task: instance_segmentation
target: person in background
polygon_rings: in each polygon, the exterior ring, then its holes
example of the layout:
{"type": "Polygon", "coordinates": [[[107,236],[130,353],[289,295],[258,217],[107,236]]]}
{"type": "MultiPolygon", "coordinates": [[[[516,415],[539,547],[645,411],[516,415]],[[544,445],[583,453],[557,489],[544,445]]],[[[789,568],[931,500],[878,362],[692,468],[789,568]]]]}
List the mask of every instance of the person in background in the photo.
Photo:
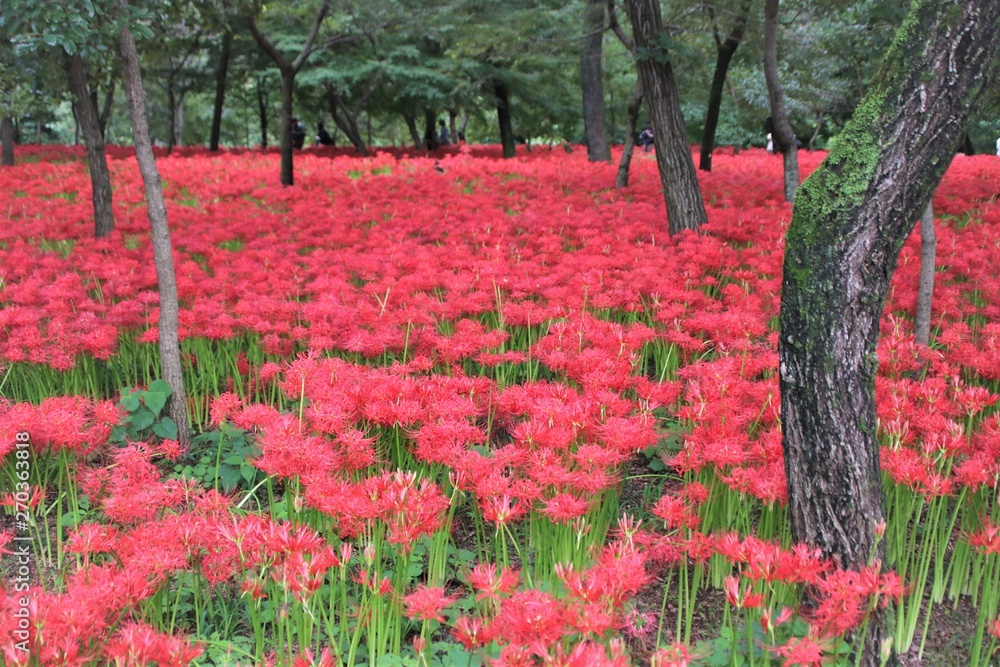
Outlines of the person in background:
{"type": "Polygon", "coordinates": [[[450,135],[447,127],[444,120],[438,120],[439,128],[439,146],[446,146],[450,145],[450,135]]]}
{"type": "Polygon", "coordinates": [[[317,131],[316,140],[316,145],[328,146],[333,145],[333,139],[322,122],[319,122],[317,131]]]}
{"type": "Polygon", "coordinates": [[[649,152],[654,145],[654,136],[651,123],[647,122],[646,126],[639,135],[638,140],[639,144],[643,146],[644,152],[649,152]]]}
{"type": "Polygon", "coordinates": [[[999,158],[1000,156],[1000,138],[998,138],[996,144],[996,153],[999,158]]]}
{"type": "Polygon", "coordinates": [[[306,134],[306,130],[304,124],[293,116],[290,121],[293,147],[296,149],[301,149],[304,145],[306,134]]]}
{"type": "Polygon", "coordinates": [[[768,153],[774,153],[774,148],[773,137],[771,133],[766,134],[766,149],[768,153]]]}

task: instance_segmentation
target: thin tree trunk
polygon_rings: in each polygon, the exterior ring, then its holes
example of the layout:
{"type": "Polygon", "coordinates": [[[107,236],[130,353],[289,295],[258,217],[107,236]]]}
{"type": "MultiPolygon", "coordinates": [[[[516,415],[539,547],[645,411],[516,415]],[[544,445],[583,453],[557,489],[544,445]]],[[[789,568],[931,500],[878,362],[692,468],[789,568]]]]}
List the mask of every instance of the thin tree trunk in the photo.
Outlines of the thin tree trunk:
{"type": "Polygon", "coordinates": [[[637,80],[632,95],[626,114],[626,132],[625,141],[617,173],[616,188],[622,189],[628,186],[630,171],[630,166],[636,142],[636,134],[640,109],[644,97],[641,82],[637,80]]]}
{"type": "Polygon", "coordinates": [[[232,40],[232,34],[231,30],[226,30],[223,37],[216,75],[216,85],[211,129],[210,134],[209,150],[213,152],[218,151],[221,132],[221,124],[223,112],[225,92],[231,48],[232,40]]]}
{"type": "Polygon", "coordinates": [[[280,135],[281,139],[280,148],[281,161],[280,172],[280,181],[283,186],[294,186],[293,143],[291,120],[293,116],[293,105],[294,73],[283,73],[281,77],[281,94],[280,135]]]}
{"type": "Polygon", "coordinates": [[[606,135],[603,80],[601,60],[605,19],[605,0],[588,0],[585,15],[580,68],[582,95],[582,109],[589,161],[611,161],[611,154],[606,135]]]}
{"type": "Polygon", "coordinates": [[[513,158],[516,154],[516,145],[513,132],[511,115],[510,110],[510,98],[507,85],[498,80],[494,80],[494,88],[499,128],[504,158],[513,158]]]}
{"type": "Polygon", "coordinates": [[[717,60],[710,91],[702,140],[699,169],[706,171],[711,171],[712,155],[715,144],[715,138],[728,71],[732,59],[742,39],[748,18],[751,4],[750,0],[744,0],[732,28],[725,40],[717,45],[717,60]]]}
{"type": "Polygon", "coordinates": [[[179,147],[183,146],[184,110],[184,100],[187,92],[182,89],[177,100],[177,106],[173,121],[173,133],[175,142],[175,146],[179,147]]]}
{"type": "Polygon", "coordinates": [[[14,126],[11,118],[4,116],[0,122],[0,144],[2,144],[2,158],[0,158],[0,165],[5,166],[14,166],[15,162],[14,145],[14,126]]]}
{"type": "Polygon", "coordinates": [[[179,442],[185,445],[190,441],[190,434],[178,334],[178,297],[167,214],[159,175],[150,140],[138,58],[134,40],[126,26],[119,33],[119,41],[126,93],[137,159],[144,185],[159,292],[159,320],[158,324],[161,370],[164,380],[171,386],[170,415],[177,427],[179,442]]]}
{"type": "Polygon", "coordinates": [[[936,239],[932,204],[928,203],[920,219],[921,249],[921,262],[919,278],[918,296],[915,315],[915,343],[925,347],[929,346],[933,291],[934,285],[936,257],[936,239]]]}
{"type": "Polygon", "coordinates": [[[71,109],[74,121],[74,145],[79,145],[80,131],[80,124],[75,102],[71,102],[71,109]]]}
{"type": "Polygon", "coordinates": [[[459,133],[457,136],[461,138],[462,141],[467,141],[466,136],[467,127],[470,119],[470,112],[466,111],[459,129],[459,133]]]}
{"type": "Polygon", "coordinates": [[[356,115],[352,114],[340,98],[335,88],[328,85],[326,89],[328,105],[335,125],[334,140],[336,142],[336,129],[342,130],[361,156],[368,156],[368,151],[359,129],[356,115]]]}
{"type": "Polygon", "coordinates": [[[459,136],[456,130],[456,122],[458,111],[454,109],[448,109],[449,119],[449,125],[450,135],[452,143],[457,145],[459,142],[459,136]]]}
{"type": "Polygon", "coordinates": [[[167,80],[167,104],[169,112],[169,127],[168,136],[167,155],[171,155],[173,147],[176,145],[176,115],[177,109],[172,78],[167,80]]]}
{"type": "Polygon", "coordinates": [[[824,112],[820,110],[817,120],[816,128],[810,138],[808,144],[808,148],[810,151],[815,150],[815,143],[819,133],[823,125],[824,121],[824,112]]]}
{"type": "Polygon", "coordinates": [[[779,0],[765,0],[764,45],[764,70],[773,124],[773,139],[776,150],[783,154],[785,199],[790,202],[794,201],[799,182],[797,155],[797,142],[789,122],[778,71],[777,56],[777,36],[779,0]]]}
{"type": "Polygon", "coordinates": [[[86,147],[92,187],[92,198],[95,220],[95,238],[108,237],[114,228],[110,174],[107,164],[105,152],[104,134],[101,129],[99,117],[88,88],[82,58],[78,52],[71,56],[67,56],[67,69],[69,88],[74,97],[78,116],[86,147]]]}
{"type": "Polygon", "coordinates": [[[673,235],[685,230],[697,230],[707,219],[681,109],[678,91],[668,54],[660,45],[663,29],[659,0],[626,0],[625,5],[633,27],[633,37],[637,52],[650,53],[649,57],[638,59],[637,66],[648,107],[655,139],[656,156],[667,210],[669,234],[673,235]]]}
{"type": "MultiPolygon", "coordinates": [[[[885,556],[885,541],[877,538],[876,528],[885,518],[874,393],[879,326],[899,250],[959,147],[961,136],[986,81],[988,67],[1000,44],[1000,0],[973,0],[959,4],[946,0],[914,1],[880,72],[829,156],[800,189],[786,237],[780,320],[780,380],[783,441],[793,541],[814,546],[845,568],[860,569],[885,556]]],[[[885,608],[876,604],[867,628],[858,665],[880,666],[883,641],[888,639],[885,608]]],[[[977,654],[961,664],[983,664],[977,654]]]]}
{"type": "Polygon", "coordinates": [[[256,88],[261,136],[260,147],[265,150],[268,146],[268,125],[267,102],[265,93],[265,89],[262,78],[258,77],[256,83],[256,88]]]}
{"type": "Polygon", "coordinates": [[[416,150],[422,150],[424,146],[416,125],[416,114],[413,112],[404,112],[403,115],[405,122],[416,150]]]}
{"type": "Polygon", "coordinates": [[[428,151],[434,151],[440,146],[436,132],[436,114],[434,110],[430,109],[425,109],[424,116],[425,123],[424,134],[424,143],[428,151]]]}

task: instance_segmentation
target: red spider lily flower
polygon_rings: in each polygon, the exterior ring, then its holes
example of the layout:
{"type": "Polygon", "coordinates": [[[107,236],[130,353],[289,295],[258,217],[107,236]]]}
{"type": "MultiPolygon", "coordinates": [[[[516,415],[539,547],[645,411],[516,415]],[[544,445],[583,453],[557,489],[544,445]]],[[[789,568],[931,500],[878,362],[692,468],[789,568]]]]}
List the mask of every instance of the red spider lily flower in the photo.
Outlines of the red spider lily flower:
{"type": "Polygon", "coordinates": [[[763,602],[763,595],[758,593],[752,593],[749,588],[741,593],[740,590],[740,581],[738,577],[728,576],[724,579],[723,586],[727,602],[731,606],[738,609],[743,608],[756,608],[763,602]]]}
{"type": "Polygon", "coordinates": [[[481,618],[477,617],[461,616],[455,621],[452,631],[453,637],[469,651],[488,645],[496,638],[497,632],[492,624],[486,622],[481,618]]]}
{"type": "Polygon", "coordinates": [[[833,639],[821,639],[811,636],[790,638],[786,644],[772,649],[776,654],[785,658],[785,665],[805,667],[819,667],[824,664],[825,655],[833,646],[833,639]]]}
{"type": "Polygon", "coordinates": [[[406,615],[411,619],[424,621],[428,620],[445,621],[441,611],[458,600],[460,596],[447,596],[442,587],[431,587],[421,584],[411,593],[403,598],[406,615]]]}
{"type": "Polygon", "coordinates": [[[497,572],[497,565],[493,563],[480,563],[475,566],[467,576],[467,581],[478,593],[476,599],[480,601],[485,600],[499,600],[501,595],[508,595],[518,586],[520,579],[518,571],[505,568],[501,568],[497,572]]]}
{"type": "Polygon", "coordinates": [[[568,611],[563,603],[546,593],[534,590],[528,590],[515,593],[501,603],[501,609],[496,624],[503,639],[515,645],[528,646],[538,645],[544,647],[552,646],[568,632],[570,619],[568,611]]]}
{"type": "Polygon", "coordinates": [[[651,667],[690,667],[695,659],[689,651],[687,646],[679,642],[675,642],[668,647],[657,649],[650,657],[650,663],[651,667]]]}

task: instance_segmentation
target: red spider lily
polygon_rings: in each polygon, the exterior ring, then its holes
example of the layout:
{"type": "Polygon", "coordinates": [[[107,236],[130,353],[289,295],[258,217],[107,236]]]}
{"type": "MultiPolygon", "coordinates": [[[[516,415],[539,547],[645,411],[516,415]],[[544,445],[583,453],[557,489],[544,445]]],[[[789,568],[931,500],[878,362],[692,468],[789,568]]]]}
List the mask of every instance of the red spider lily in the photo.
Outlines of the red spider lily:
{"type": "Polygon", "coordinates": [[[441,611],[458,600],[460,596],[447,596],[442,587],[431,587],[421,584],[412,592],[403,598],[406,615],[415,620],[435,620],[441,622],[445,621],[441,611]]]}
{"type": "Polygon", "coordinates": [[[452,631],[453,637],[469,651],[488,645],[497,636],[497,632],[493,624],[489,623],[478,617],[461,616],[455,621],[452,631]]]}
{"type": "Polygon", "coordinates": [[[518,572],[505,568],[498,569],[495,563],[480,563],[475,566],[467,576],[468,583],[477,591],[477,600],[499,600],[501,595],[508,595],[518,586],[520,579],[518,572]]]}

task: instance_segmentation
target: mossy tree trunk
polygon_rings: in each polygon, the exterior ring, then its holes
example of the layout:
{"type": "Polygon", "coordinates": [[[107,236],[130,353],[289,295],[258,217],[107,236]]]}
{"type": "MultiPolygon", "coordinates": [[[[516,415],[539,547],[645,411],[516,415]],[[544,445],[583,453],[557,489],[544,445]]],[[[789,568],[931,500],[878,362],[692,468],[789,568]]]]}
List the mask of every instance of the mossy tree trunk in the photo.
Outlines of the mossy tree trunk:
{"type": "MultiPolygon", "coordinates": [[[[972,0],[958,4],[944,0],[914,1],[879,74],[829,156],[799,190],[786,240],[780,323],[780,375],[782,426],[793,540],[815,546],[846,568],[859,569],[884,556],[885,548],[876,537],[876,525],[885,519],[874,396],[879,325],[888,289],[902,243],[925,207],[960,144],[967,120],[987,78],[987,70],[1000,42],[1000,0],[972,0]]],[[[861,665],[879,665],[882,643],[887,637],[884,609],[878,607],[866,633],[861,665]]]]}
{"type": "Polygon", "coordinates": [[[656,158],[666,204],[669,234],[673,235],[685,230],[697,230],[707,219],[681,109],[678,90],[668,54],[662,46],[664,33],[659,0],[626,0],[625,6],[632,25],[638,73],[646,99],[655,140],[656,158]]]}
{"type": "Polygon", "coordinates": [[[138,57],[134,39],[126,26],[122,26],[119,36],[119,45],[127,100],[137,160],[144,185],[159,294],[159,314],[158,329],[161,372],[172,391],[169,407],[170,415],[177,427],[178,441],[184,445],[190,441],[190,434],[178,334],[179,304],[167,214],[160,178],[153,153],[145,111],[145,103],[138,57]]]}
{"type": "Polygon", "coordinates": [[[602,50],[605,25],[605,0],[588,0],[586,5],[580,67],[582,98],[582,111],[589,161],[611,161],[611,154],[606,134],[603,79],[602,68],[602,50]]]}
{"type": "Polygon", "coordinates": [[[726,79],[730,64],[735,53],[742,40],[749,15],[751,0],[743,0],[735,17],[732,27],[724,42],[715,30],[714,34],[717,48],[717,59],[710,90],[701,147],[699,168],[704,171],[711,171],[712,157],[726,79]]]}
{"type": "Polygon", "coordinates": [[[799,185],[799,174],[797,158],[797,141],[789,121],[778,70],[777,55],[777,37],[779,0],[765,0],[764,43],[764,70],[773,124],[772,136],[775,149],[783,155],[784,177],[784,188],[786,201],[793,202],[799,185]]]}

